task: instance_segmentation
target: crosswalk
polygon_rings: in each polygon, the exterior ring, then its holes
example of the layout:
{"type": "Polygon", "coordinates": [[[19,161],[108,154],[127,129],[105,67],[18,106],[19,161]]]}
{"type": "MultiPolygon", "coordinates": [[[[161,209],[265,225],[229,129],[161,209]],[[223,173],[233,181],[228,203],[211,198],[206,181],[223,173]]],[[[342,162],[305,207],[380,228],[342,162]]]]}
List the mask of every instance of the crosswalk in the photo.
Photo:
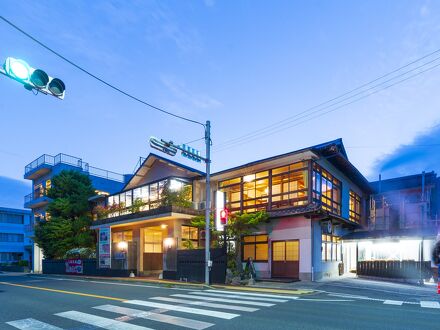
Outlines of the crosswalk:
{"type": "Polygon", "coordinates": [[[68,310],[54,314],[56,320],[48,323],[34,318],[29,318],[7,322],[8,327],[24,330],[55,330],[66,329],[59,324],[69,324],[69,328],[81,328],[80,325],[93,329],[99,328],[113,330],[148,330],[172,326],[190,329],[201,330],[206,329],[215,325],[216,320],[231,320],[244,314],[256,312],[262,308],[268,308],[299,298],[294,296],[220,290],[205,290],[173,294],[166,296],[154,296],[144,300],[127,300],[111,304],[97,305],[86,311],[68,310]]]}

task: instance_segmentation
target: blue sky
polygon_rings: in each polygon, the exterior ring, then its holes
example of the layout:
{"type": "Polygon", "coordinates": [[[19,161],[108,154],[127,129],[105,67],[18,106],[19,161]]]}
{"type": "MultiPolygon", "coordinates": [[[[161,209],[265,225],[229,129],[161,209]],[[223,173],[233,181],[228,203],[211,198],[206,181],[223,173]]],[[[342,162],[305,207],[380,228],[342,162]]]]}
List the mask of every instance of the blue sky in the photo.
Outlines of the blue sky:
{"type": "MultiPolygon", "coordinates": [[[[295,114],[329,99],[437,49],[440,44],[440,3],[433,1],[212,1],[13,1],[3,0],[2,15],[85,68],[139,97],[168,110],[200,121],[211,120],[213,127],[213,171],[341,137],[344,141],[351,161],[370,179],[376,179],[380,171],[386,177],[426,170],[438,170],[440,131],[437,126],[440,119],[439,68],[331,113],[275,134],[227,149],[215,149],[217,145],[295,114]],[[413,144],[433,145],[432,148],[410,146],[413,144]]],[[[61,152],[80,157],[92,165],[123,173],[131,173],[139,157],[149,154],[148,138],[152,135],[183,143],[203,136],[199,127],[159,114],[118,94],[90,78],[0,22],[0,61],[9,56],[25,59],[28,63],[64,80],[66,84],[66,98],[62,101],[25,91],[21,85],[0,76],[0,110],[2,114],[0,134],[0,196],[22,186],[23,167],[43,153],[54,154],[61,152]]],[[[17,193],[17,202],[2,206],[21,207],[23,197],[17,193]]],[[[180,157],[175,160],[197,167],[202,167],[180,157]]],[[[202,144],[196,142],[193,147],[202,148],[202,144]]]]}

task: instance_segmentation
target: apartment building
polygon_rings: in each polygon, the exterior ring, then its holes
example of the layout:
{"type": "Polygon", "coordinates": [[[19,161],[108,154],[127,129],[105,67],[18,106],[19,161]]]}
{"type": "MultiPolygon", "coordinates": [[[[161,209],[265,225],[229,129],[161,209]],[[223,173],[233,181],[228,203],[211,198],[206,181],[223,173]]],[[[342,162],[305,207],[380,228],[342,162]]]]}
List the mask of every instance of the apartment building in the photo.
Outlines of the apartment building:
{"type": "MultiPolygon", "coordinates": [[[[27,165],[26,164],[24,178],[32,181],[32,192],[24,197],[24,207],[30,209],[33,217],[35,221],[46,221],[50,219],[50,214],[45,210],[51,199],[47,195],[47,191],[51,188],[52,182],[52,178],[64,170],[72,170],[81,172],[89,177],[98,194],[107,195],[121,190],[130,176],[117,173],[91,166],[80,158],[60,153],[55,156],[45,154],[39,157],[27,165]]],[[[36,272],[41,272],[42,268],[41,262],[42,258],[42,253],[38,246],[32,242],[33,258],[33,264],[32,269],[36,272]]]]}

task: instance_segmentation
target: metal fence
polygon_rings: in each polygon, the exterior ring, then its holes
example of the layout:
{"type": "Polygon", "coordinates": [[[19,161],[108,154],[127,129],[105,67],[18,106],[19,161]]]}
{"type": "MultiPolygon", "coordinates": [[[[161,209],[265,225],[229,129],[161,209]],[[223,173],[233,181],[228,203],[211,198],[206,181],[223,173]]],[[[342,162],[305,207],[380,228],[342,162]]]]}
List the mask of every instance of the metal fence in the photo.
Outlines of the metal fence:
{"type": "Polygon", "coordinates": [[[388,278],[409,279],[430,279],[432,275],[431,265],[430,261],[422,261],[424,262],[408,260],[396,261],[376,260],[378,261],[359,261],[357,264],[357,275],[388,278]]]}

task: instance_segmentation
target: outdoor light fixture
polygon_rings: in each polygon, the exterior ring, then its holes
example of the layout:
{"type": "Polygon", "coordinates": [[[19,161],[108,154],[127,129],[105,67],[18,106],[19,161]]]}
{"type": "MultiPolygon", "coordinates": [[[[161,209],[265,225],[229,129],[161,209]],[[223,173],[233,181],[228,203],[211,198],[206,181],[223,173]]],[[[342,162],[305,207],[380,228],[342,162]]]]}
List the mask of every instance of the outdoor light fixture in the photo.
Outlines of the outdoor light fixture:
{"type": "Polygon", "coordinates": [[[168,225],[164,224],[161,224],[161,229],[166,229],[168,225]]]}
{"type": "Polygon", "coordinates": [[[168,238],[165,238],[163,242],[165,247],[169,249],[170,248],[174,245],[174,238],[170,237],[166,237],[168,238]]]}
{"type": "Polygon", "coordinates": [[[118,246],[118,249],[122,251],[126,251],[128,247],[128,243],[125,241],[120,241],[117,246],[118,246]]]}
{"type": "Polygon", "coordinates": [[[0,68],[0,73],[1,73],[23,84],[26,89],[30,90],[34,89],[47,95],[51,95],[63,100],[65,93],[65,85],[63,81],[57,78],[52,78],[44,71],[40,69],[31,68],[24,60],[8,57],[5,61],[2,68],[0,68]]]}

